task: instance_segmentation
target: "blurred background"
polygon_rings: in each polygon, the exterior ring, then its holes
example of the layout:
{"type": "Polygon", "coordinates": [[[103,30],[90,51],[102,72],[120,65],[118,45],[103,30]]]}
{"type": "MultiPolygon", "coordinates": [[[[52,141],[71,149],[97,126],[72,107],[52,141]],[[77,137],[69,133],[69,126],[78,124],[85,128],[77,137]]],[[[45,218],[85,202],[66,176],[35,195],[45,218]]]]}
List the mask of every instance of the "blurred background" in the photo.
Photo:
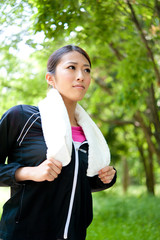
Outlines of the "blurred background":
{"type": "MultiPolygon", "coordinates": [[[[94,212],[94,220],[88,231],[87,240],[95,239],[102,240],[160,240],[160,0],[154,0],[67,0],[0,0],[0,117],[9,108],[18,104],[26,104],[37,105],[40,99],[45,97],[47,89],[45,78],[47,60],[54,50],[68,44],[78,45],[86,50],[92,61],[92,83],[89,90],[81,104],[88,112],[102,131],[110,147],[112,158],[112,163],[118,171],[117,185],[108,190],[93,194],[94,212]]],[[[0,187],[0,216],[4,202],[9,198],[9,189],[0,187]]]]}

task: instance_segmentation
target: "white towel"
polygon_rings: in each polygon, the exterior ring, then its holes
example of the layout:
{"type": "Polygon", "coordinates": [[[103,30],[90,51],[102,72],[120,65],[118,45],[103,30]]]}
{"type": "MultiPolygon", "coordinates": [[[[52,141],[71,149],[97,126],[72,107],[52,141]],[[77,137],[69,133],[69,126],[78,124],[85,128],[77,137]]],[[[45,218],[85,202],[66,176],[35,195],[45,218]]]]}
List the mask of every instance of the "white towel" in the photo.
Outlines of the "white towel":
{"type": "MultiPolygon", "coordinates": [[[[48,93],[46,98],[40,101],[39,106],[40,113],[41,117],[42,127],[43,132],[45,141],[47,146],[47,158],[53,158],[62,162],[62,165],[65,166],[69,164],[71,160],[72,148],[72,138],[71,125],[69,119],[68,113],[62,98],[58,91],[53,88],[48,93]]],[[[101,132],[97,126],[89,116],[85,110],[78,104],[77,105],[75,111],[75,117],[79,126],[81,126],[83,130],[89,145],[88,166],[87,172],[87,176],[91,177],[97,175],[99,170],[103,168],[108,165],[109,165],[110,161],[110,152],[106,141],[101,132]]]]}

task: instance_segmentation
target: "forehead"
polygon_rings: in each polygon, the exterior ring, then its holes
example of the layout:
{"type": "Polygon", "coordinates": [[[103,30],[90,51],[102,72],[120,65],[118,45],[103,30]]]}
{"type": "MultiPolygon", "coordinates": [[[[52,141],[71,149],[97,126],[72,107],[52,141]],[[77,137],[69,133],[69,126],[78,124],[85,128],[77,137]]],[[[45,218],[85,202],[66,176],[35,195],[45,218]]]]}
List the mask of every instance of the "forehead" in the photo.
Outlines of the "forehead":
{"type": "Polygon", "coordinates": [[[64,64],[66,63],[67,65],[67,62],[72,62],[81,63],[87,65],[91,66],[90,65],[86,57],[82,54],[76,51],[70,51],[72,52],[65,53],[61,58],[59,62],[59,64],[64,64]]]}

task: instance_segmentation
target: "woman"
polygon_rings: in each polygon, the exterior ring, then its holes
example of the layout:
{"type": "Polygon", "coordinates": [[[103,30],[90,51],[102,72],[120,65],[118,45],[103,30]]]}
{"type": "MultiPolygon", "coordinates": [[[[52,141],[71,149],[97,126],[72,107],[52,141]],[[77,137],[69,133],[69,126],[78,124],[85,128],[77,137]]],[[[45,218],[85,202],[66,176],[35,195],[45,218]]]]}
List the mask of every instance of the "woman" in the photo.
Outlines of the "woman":
{"type": "Polygon", "coordinates": [[[91,67],[91,63],[89,57],[85,51],[77,46],[68,45],[59,49],[52,54],[48,61],[46,79],[51,89],[45,99],[40,102],[38,107],[26,105],[19,105],[12,108],[3,115],[0,124],[0,186],[11,186],[11,197],[8,202],[4,205],[2,217],[0,225],[0,239],[7,240],[56,240],[60,239],[79,240],[84,240],[86,237],[86,230],[92,220],[92,202],[91,191],[97,191],[109,188],[116,182],[116,170],[111,166],[109,166],[110,158],[110,154],[107,144],[100,131],[84,110],[77,102],[83,99],[88,89],[91,79],[90,73],[91,67]],[[8,164],[4,163],[8,156],[8,164]]]}

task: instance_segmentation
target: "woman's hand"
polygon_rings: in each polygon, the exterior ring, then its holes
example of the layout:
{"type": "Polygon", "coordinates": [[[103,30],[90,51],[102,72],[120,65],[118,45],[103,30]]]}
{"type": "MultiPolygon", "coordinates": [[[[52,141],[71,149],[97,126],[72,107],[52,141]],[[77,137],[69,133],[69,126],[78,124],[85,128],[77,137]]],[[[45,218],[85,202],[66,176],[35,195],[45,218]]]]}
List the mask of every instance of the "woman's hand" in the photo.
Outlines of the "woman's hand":
{"type": "Polygon", "coordinates": [[[62,163],[56,160],[52,159],[47,159],[49,160],[46,160],[39,165],[40,166],[35,167],[33,171],[34,173],[33,177],[33,181],[39,182],[47,180],[48,181],[52,181],[57,178],[60,173],[61,173],[62,167],[62,163]]]}
{"type": "Polygon", "coordinates": [[[98,172],[98,176],[104,184],[107,184],[111,182],[116,172],[112,166],[107,166],[105,167],[98,172]]]}
{"type": "Polygon", "coordinates": [[[38,166],[32,167],[23,167],[16,170],[15,174],[15,178],[17,182],[22,181],[31,180],[37,182],[48,181],[52,181],[56,179],[61,172],[62,168],[62,164],[61,162],[54,159],[47,159],[38,166]]]}

